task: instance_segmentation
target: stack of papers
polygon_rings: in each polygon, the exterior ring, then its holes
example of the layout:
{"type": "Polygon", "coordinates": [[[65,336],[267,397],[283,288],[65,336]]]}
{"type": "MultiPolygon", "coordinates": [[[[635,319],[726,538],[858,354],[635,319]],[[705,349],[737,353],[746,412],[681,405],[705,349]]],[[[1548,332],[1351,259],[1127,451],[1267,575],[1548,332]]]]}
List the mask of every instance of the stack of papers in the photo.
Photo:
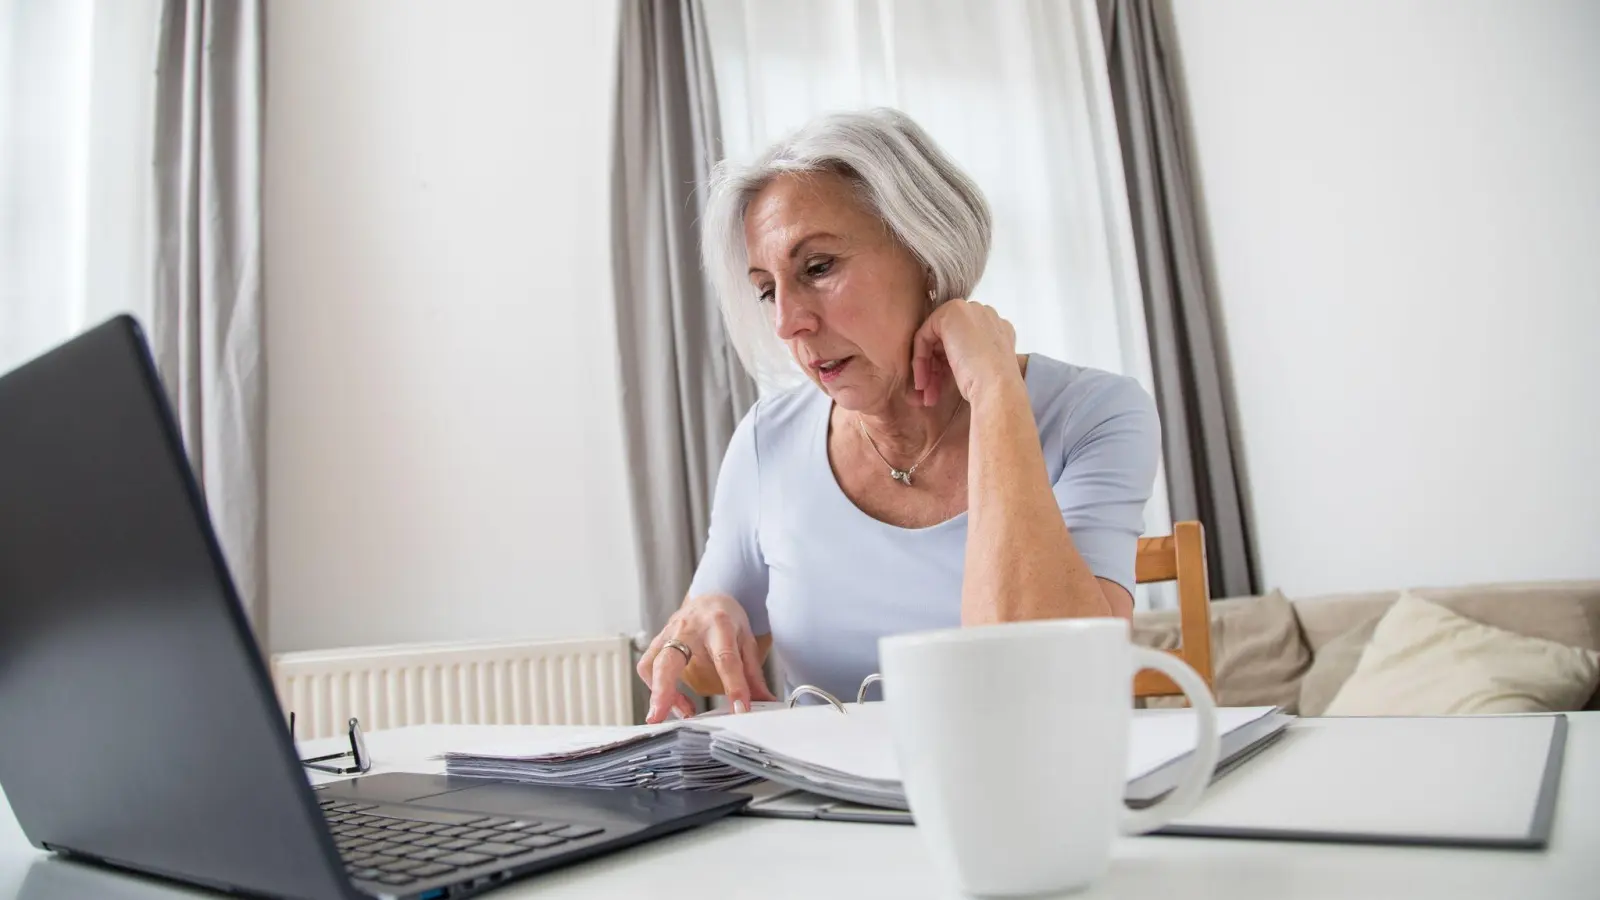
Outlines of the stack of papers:
{"type": "MultiPolygon", "coordinates": [[[[847,704],[845,713],[826,705],[771,709],[740,715],[711,715],[657,725],[577,729],[556,737],[504,746],[483,746],[444,755],[448,774],[507,778],[543,784],[594,787],[648,787],[664,789],[725,790],[767,779],[780,785],[847,802],[895,810],[908,809],[884,703],[847,704]]],[[[1129,803],[1151,802],[1174,786],[1196,741],[1194,714],[1188,710],[1135,711],[1128,767],[1129,803]]],[[[1293,719],[1270,707],[1219,709],[1223,745],[1219,773],[1277,735],[1293,719]]]]}
{"type": "Polygon", "coordinates": [[[710,732],[678,722],[651,726],[575,729],[571,735],[515,745],[478,747],[471,751],[445,753],[447,774],[504,778],[541,784],[592,787],[639,787],[678,790],[727,790],[759,780],[756,775],[713,759],[710,753],[710,732]]]}

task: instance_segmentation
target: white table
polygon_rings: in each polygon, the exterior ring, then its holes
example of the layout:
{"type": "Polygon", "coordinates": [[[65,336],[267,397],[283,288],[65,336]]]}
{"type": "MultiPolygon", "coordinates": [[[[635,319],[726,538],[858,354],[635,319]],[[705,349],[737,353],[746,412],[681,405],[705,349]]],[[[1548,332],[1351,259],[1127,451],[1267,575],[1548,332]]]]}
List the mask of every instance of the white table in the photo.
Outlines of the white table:
{"type": "MultiPolygon", "coordinates": [[[[1076,897],[1240,900],[1292,898],[1515,898],[1521,900],[1600,897],[1600,713],[1572,714],[1553,837],[1546,852],[1486,851],[1151,837],[1119,839],[1109,877],[1076,897]]],[[[509,886],[489,895],[495,899],[637,897],[712,900],[750,896],[778,898],[884,898],[953,896],[947,887],[937,882],[914,827],[734,818],[509,886]]],[[[26,844],[8,806],[0,802],[0,898],[150,900],[213,896],[51,859],[26,844]]],[[[465,747],[485,738],[514,736],[519,729],[472,726],[430,726],[374,733],[367,739],[378,771],[442,771],[442,764],[427,758],[445,749],[465,747]]],[[[326,741],[306,744],[305,751],[337,749],[326,741]]]]}

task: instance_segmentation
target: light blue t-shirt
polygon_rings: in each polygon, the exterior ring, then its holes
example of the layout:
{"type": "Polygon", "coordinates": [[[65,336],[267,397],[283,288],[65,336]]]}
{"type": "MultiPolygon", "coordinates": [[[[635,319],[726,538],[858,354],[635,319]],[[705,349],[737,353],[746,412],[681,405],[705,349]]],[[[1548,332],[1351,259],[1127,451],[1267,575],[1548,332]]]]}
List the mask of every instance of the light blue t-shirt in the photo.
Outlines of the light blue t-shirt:
{"type": "MultiPolygon", "coordinates": [[[[884,635],[959,626],[968,513],[925,528],[900,528],[861,512],[839,487],[826,456],[831,398],[810,384],[759,401],[736,428],[718,475],[707,548],[690,587],[690,596],[724,592],[742,603],[756,635],[771,633],[787,691],[799,684],[815,684],[843,699],[853,699],[862,678],[878,670],[877,640],[884,635]]],[[[1025,379],[1054,493],[1078,551],[1095,575],[1133,589],[1136,548],[1160,453],[1159,421],[1150,395],[1132,378],[1068,364],[1035,354],[1029,358],[1025,379]]]]}

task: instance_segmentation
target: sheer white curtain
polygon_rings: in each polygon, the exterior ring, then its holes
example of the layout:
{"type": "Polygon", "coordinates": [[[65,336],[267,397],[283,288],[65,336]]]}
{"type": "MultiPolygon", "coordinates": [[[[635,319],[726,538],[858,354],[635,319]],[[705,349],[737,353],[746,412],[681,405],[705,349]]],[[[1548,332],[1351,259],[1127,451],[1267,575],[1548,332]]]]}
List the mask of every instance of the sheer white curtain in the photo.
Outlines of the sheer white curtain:
{"type": "Polygon", "coordinates": [[[128,311],[147,319],[150,306],[150,267],[147,249],[151,127],[154,75],[151,65],[159,8],[157,0],[0,0],[0,371],[6,370],[113,314],[128,311]]]}
{"type": "MultiPolygon", "coordinates": [[[[916,119],[983,188],[995,217],[992,256],[974,298],[998,308],[1018,329],[1019,349],[1132,376],[1154,391],[1126,192],[1097,11],[1093,0],[994,3],[987,0],[925,0],[912,4],[881,0],[705,0],[726,156],[746,160],[786,133],[824,111],[882,105],[898,107],[916,119]]],[[[1171,530],[1163,472],[1146,509],[1146,534],[1163,534],[1171,530]]],[[[1139,606],[1169,606],[1167,592],[1140,589],[1139,606]]]]}

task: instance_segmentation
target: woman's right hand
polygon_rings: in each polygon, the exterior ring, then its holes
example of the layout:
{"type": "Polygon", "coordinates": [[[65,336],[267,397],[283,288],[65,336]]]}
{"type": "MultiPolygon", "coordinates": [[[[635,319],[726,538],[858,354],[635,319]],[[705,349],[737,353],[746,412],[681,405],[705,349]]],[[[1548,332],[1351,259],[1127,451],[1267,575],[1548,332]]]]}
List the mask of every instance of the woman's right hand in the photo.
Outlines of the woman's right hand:
{"type": "Polygon", "coordinates": [[[679,690],[679,678],[697,686],[719,685],[739,713],[749,711],[751,701],[775,701],[762,672],[762,655],[744,609],[731,595],[711,594],[688,598],[651,643],[637,666],[637,675],[651,687],[647,724],[663,722],[673,708],[686,718],[694,714],[692,702],[679,690]],[[678,648],[665,646],[670,638],[688,646],[693,656],[688,660],[678,648]]]}

